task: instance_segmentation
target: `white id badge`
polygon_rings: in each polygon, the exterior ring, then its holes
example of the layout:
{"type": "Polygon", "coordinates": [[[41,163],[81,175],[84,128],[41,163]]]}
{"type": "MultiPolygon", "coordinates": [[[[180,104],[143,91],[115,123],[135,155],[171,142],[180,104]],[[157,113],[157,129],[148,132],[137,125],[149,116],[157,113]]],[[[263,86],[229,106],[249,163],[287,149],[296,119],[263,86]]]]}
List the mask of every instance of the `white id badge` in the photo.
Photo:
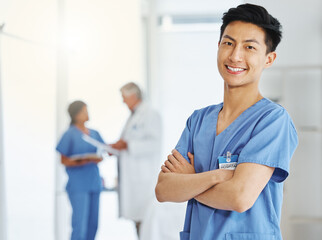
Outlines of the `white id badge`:
{"type": "Polygon", "coordinates": [[[238,155],[231,155],[230,151],[229,153],[228,151],[226,156],[219,156],[218,159],[219,165],[219,169],[234,170],[236,170],[235,169],[237,165],[238,155]]]}

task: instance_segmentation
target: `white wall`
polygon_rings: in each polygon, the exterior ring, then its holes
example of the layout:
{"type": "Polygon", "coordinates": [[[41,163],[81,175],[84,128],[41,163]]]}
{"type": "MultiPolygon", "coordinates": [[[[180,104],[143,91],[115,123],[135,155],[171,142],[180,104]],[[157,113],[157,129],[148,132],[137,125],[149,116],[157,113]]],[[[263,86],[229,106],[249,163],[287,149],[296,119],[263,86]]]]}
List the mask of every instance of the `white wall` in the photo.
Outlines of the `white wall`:
{"type": "MultiPolygon", "coordinates": [[[[3,145],[3,120],[1,116],[3,116],[2,93],[3,89],[2,88],[2,72],[1,65],[2,67],[1,60],[1,41],[2,37],[0,34],[0,240],[5,240],[6,238],[6,198],[5,185],[4,181],[5,179],[4,175],[5,171],[4,166],[4,153],[3,155],[4,150],[3,145]]],[[[0,24],[2,24],[3,23],[6,16],[7,10],[7,2],[3,0],[1,0],[0,3],[0,24]]]]}
{"type": "MultiPolygon", "coordinates": [[[[6,238],[7,227],[6,222],[6,200],[5,181],[4,183],[5,178],[4,173],[5,173],[4,156],[3,151],[4,153],[3,140],[3,121],[2,117],[0,117],[0,240],[5,240],[6,238]]],[[[2,79],[1,72],[2,74],[1,67],[1,59],[0,62],[0,116],[4,116],[3,115],[2,95],[2,86],[1,88],[2,83],[2,79]]],[[[0,57],[1,55],[1,35],[0,37],[0,57]]]]}
{"type": "MultiPolygon", "coordinates": [[[[4,179],[5,181],[4,172],[5,174],[4,163],[4,159],[3,150],[4,152],[3,143],[3,121],[2,117],[0,117],[0,240],[5,240],[6,238],[6,199],[5,184],[4,179]]],[[[1,63],[1,59],[0,61],[0,116],[4,116],[3,115],[2,96],[2,78],[1,63]]],[[[6,14],[6,5],[4,1],[0,1],[0,16],[2,16],[0,19],[0,24],[3,23],[5,14],[6,14]]],[[[0,57],[1,55],[1,40],[2,38],[0,34],[0,36],[0,57]]]]}
{"type": "Polygon", "coordinates": [[[53,239],[54,227],[53,221],[54,209],[54,177],[52,169],[54,168],[55,120],[55,52],[52,47],[55,34],[55,0],[40,1],[32,0],[27,2],[22,0],[12,0],[8,5],[4,20],[6,24],[4,29],[5,33],[1,37],[1,70],[2,79],[1,88],[3,100],[3,111],[1,115],[3,122],[3,129],[6,202],[7,212],[6,223],[8,240],[29,239],[53,239]]]}
{"type": "Polygon", "coordinates": [[[221,1],[205,0],[156,0],[156,9],[159,14],[211,14],[222,13],[228,10],[229,8],[237,6],[242,1],[234,0],[221,1]]]}
{"type": "Polygon", "coordinates": [[[108,1],[100,0],[90,1],[66,0],[66,31],[67,39],[71,39],[72,45],[68,61],[69,68],[68,73],[69,84],[68,89],[68,99],[72,100],[80,98],[87,102],[90,113],[90,120],[89,125],[99,127],[100,132],[104,135],[106,141],[113,141],[117,139],[129,112],[123,103],[119,90],[121,86],[130,81],[135,81],[145,89],[145,75],[143,71],[142,46],[140,6],[140,1],[130,1],[126,0],[114,1],[108,1]]]}
{"type": "Polygon", "coordinates": [[[309,66],[316,66],[321,65],[322,61],[322,47],[321,40],[322,36],[321,27],[322,29],[321,16],[322,2],[318,0],[309,0],[305,1],[297,0],[273,0],[269,1],[260,0],[244,1],[261,5],[262,5],[274,16],[280,21],[283,27],[283,38],[278,48],[278,57],[275,66],[296,66],[300,65],[309,66]]]}

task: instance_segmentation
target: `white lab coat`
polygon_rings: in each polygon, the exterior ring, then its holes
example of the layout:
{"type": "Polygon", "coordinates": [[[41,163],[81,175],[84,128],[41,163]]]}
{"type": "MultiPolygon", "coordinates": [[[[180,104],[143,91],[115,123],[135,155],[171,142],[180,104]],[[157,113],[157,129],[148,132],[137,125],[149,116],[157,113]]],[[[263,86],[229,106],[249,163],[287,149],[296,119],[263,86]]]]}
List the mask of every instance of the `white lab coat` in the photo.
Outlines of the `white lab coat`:
{"type": "Polygon", "coordinates": [[[186,209],[187,203],[172,203],[168,202],[164,203],[160,203],[155,199],[149,206],[143,222],[140,229],[140,240],[179,240],[180,233],[183,229],[186,209]]]}
{"type": "Polygon", "coordinates": [[[140,104],[129,118],[122,132],[121,138],[127,142],[128,149],[120,151],[119,160],[119,202],[120,216],[129,219],[136,221],[143,221],[148,206],[155,197],[155,193],[154,191],[157,181],[158,174],[160,170],[161,162],[161,158],[160,154],[161,150],[162,129],[161,124],[161,118],[159,114],[145,103],[140,103],[140,104]]]}

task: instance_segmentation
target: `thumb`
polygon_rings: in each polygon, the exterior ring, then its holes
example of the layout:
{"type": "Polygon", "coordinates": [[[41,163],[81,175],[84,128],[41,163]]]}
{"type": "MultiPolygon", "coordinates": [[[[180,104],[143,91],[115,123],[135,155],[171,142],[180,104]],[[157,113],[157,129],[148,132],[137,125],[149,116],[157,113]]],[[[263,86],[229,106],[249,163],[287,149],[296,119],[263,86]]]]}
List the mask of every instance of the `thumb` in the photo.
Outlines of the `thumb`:
{"type": "Polygon", "coordinates": [[[188,151],[188,156],[190,160],[192,166],[193,165],[194,167],[194,155],[189,152],[188,151]]]}

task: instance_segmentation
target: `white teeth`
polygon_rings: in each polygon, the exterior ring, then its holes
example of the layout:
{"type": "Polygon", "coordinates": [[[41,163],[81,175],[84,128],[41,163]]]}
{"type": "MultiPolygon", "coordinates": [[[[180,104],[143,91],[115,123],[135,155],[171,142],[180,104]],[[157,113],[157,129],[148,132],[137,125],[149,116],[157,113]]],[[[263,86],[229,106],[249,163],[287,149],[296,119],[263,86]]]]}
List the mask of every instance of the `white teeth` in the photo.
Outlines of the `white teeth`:
{"type": "Polygon", "coordinates": [[[233,68],[229,66],[227,66],[228,69],[234,72],[242,71],[245,69],[239,68],[233,68]]]}

